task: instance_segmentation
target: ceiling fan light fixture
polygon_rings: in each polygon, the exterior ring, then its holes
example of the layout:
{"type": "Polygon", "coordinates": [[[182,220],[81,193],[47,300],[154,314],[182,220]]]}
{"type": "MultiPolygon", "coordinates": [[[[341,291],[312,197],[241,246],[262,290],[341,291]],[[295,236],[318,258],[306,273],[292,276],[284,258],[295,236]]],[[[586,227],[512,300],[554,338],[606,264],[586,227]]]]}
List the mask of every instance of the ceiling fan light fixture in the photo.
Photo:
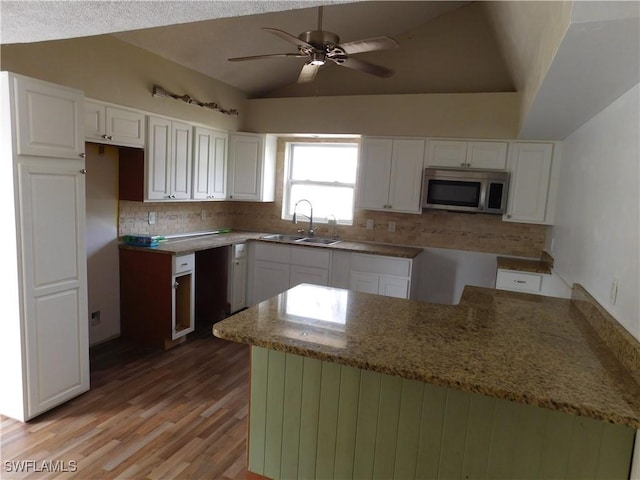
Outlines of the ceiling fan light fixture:
{"type": "Polygon", "coordinates": [[[320,66],[324,65],[326,61],[326,56],[324,52],[320,52],[316,51],[311,55],[311,59],[309,63],[309,64],[313,65],[320,66]]]}

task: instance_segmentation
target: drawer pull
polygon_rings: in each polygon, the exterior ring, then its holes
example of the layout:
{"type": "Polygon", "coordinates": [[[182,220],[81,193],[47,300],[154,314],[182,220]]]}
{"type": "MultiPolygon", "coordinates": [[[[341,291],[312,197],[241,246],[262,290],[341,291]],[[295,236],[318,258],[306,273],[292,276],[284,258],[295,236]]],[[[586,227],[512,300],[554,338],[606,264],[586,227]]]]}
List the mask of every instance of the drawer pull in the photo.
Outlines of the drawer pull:
{"type": "Polygon", "coordinates": [[[515,283],[523,284],[528,283],[524,280],[514,280],[515,283]]]}
{"type": "Polygon", "coordinates": [[[181,266],[188,266],[188,263],[181,263],[180,267],[181,266]]]}

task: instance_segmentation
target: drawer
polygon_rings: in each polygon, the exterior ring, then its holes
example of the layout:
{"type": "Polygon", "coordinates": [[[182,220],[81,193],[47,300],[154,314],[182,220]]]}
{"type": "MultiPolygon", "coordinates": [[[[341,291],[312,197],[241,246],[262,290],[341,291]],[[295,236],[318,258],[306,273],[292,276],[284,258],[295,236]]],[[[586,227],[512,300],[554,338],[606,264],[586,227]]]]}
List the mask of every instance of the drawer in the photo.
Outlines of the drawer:
{"type": "Polygon", "coordinates": [[[538,274],[499,269],[497,274],[496,285],[497,289],[517,291],[536,293],[540,292],[542,281],[542,275],[538,274]]]}
{"type": "Polygon", "coordinates": [[[188,254],[186,255],[174,256],[173,261],[173,273],[175,274],[184,272],[193,271],[195,266],[195,254],[188,254]]]}
{"type": "Polygon", "coordinates": [[[290,263],[290,253],[291,247],[287,245],[275,245],[264,242],[255,242],[254,244],[255,260],[264,260],[272,262],[290,263]]]}
{"type": "Polygon", "coordinates": [[[402,277],[409,277],[411,273],[411,260],[409,259],[381,256],[361,254],[353,254],[351,260],[351,270],[355,271],[402,277]]]}
{"type": "Polygon", "coordinates": [[[328,269],[330,261],[330,251],[309,247],[291,247],[291,264],[296,265],[321,268],[328,269]]]}
{"type": "Polygon", "coordinates": [[[243,244],[239,244],[233,245],[233,254],[235,259],[241,258],[245,258],[247,254],[247,247],[246,243],[241,243],[243,244]]]}

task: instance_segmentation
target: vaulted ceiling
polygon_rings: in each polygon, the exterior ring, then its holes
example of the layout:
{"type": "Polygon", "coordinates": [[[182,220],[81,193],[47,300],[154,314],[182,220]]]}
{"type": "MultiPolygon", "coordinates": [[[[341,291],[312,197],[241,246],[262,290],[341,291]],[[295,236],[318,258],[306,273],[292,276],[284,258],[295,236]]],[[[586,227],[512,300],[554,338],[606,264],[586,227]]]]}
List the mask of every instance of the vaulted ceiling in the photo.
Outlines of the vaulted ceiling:
{"type": "MultiPolygon", "coordinates": [[[[50,15],[32,35],[49,38],[43,31],[61,15],[71,19],[73,24],[84,15],[82,10],[73,11],[73,4],[91,4],[92,14],[114,18],[112,30],[127,30],[114,34],[120,39],[240,89],[251,98],[272,97],[377,94],[502,92],[514,91],[513,82],[481,3],[461,1],[385,1],[342,3],[323,2],[322,29],[339,34],[341,43],[380,36],[393,37],[401,45],[397,49],[357,54],[357,58],[393,69],[396,73],[390,78],[381,78],[326,62],[313,83],[295,84],[306,58],[283,58],[230,62],[227,58],[275,53],[297,53],[295,46],[266,31],[262,27],[276,28],[295,35],[317,28],[318,16],[317,2],[48,2],[50,15]],[[160,25],[166,12],[173,13],[175,24],[135,30],[146,17],[149,25],[160,25]],[[188,21],[197,15],[222,17],[196,22],[188,21]],[[124,11],[119,14],[111,9],[110,3],[123,4],[124,11]],[[219,7],[218,11],[201,9],[203,4],[219,7]],[[250,6],[260,13],[246,16],[250,6]],[[222,11],[225,6],[237,8],[232,12],[222,11]],[[245,7],[241,16],[236,15],[240,5],[245,7]],[[126,18],[130,18],[131,26],[126,26],[126,18]]],[[[3,2],[17,12],[24,7],[20,18],[29,13],[36,22],[39,10],[32,7],[40,2],[3,2]]],[[[16,32],[8,25],[9,30],[3,34],[2,43],[29,40],[23,37],[31,28],[22,28],[16,32]]]]}
{"type": "Polygon", "coordinates": [[[521,132],[526,138],[562,139],[640,80],[640,1],[561,1],[557,2],[483,1],[369,1],[327,0],[203,0],[35,1],[0,0],[0,43],[7,44],[109,34],[244,91],[249,98],[432,93],[520,92],[523,98],[521,132]],[[331,64],[322,67],[314,83],[294,84],[305,58],[284,58],[228,63],[230,57],[295,52],[295,46],[260,28],[269,26],[295,35],[317,28],[317,5],[324,5],[323,28],[339,35],[342,43],[382,35],[396,38],[401,48],[357,54],[358,58],[396,70],[394,77],[383,79],[331,64]]]}

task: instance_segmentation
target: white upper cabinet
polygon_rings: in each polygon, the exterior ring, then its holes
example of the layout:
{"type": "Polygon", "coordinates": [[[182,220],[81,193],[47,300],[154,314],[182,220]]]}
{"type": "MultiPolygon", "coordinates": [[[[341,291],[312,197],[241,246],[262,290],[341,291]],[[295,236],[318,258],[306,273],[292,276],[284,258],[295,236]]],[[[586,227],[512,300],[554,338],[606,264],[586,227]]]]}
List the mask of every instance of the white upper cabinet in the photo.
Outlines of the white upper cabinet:
{"type": "Polygon", "coordinates": [[[194,132],[193,175],[193,199],[200,200],[225,200],[227,196],[227,133],[200,127],[195,127],[194,132]]]}
{"type": "Polygon", "coordinates": [[[240,201],[247,201],[270,202],[275,200],[275,173],[277,138],[271,135],[244,133],[229,134],[228,179],[228,199],[240,201]]]}
{"type": "Polygon", "coordinates": [[[443,140],[434,139],[436,140],[429,140],[427,159],[427,166],[432,167],[461,168],[491,169],[502,170],[506,168],[508,142],[481,141],[443,140]]]}
{"type": "Polygon", "coordinates": [[[555,174],[555,170],[552,171],[554,144],[550,143],[537,143],[515,142],[511,145],[508,168],[510,173],[509,195],[507,206],[507,214],[502,217],[506,221],[529,223],[551,224],[553,220],[554,202],[555,195],[552,178],[555,174]]]}
{"type": "Polygon", "coordinates": [[[192,126],[188,124],[157,117],[149,116],[147,133],[148,131],[147,148],[145,154],[146,184],[146,192],[145,199],[150,200],[186,200],[191,199],[192,176],[192,126]]]}
{"type": "Polygon", "coordinates": [[[144,147],[145,137],[145,117],[144,113],[109,105],[104,103],[91,100],[85,100],[84,111],[85,140],[93,142],[125,146],[144,147]]]}
{"type": "Polygon", "coordinates": [[[365,209],[393,211],[411,213],[421,213],[420,199],[424,160],[425,140],[421,139],[377,138],[362,138],[359,171],[358,196],[358,207],[365,209]]]}
{"type": "Polygon", "coordinates": [[[84,138],[82,130],[83,107],[84,95],[81,91],[17,75],[10,78],[17,104],[15,121],[17,141],[17,155],[25,155],[77,159],[84,156],[84,138]]]}

